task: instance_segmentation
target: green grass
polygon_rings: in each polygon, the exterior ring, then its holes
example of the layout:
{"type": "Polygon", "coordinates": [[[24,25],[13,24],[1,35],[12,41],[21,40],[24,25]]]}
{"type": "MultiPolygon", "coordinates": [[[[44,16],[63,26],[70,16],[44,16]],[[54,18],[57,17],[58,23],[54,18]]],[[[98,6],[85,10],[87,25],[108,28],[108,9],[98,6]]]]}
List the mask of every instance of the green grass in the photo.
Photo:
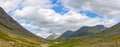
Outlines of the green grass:
{"type": "Polygon", "coordinates": [[[38,43],[32,42],[28,42],[30,41],[22,38],[14,38],[10,36],[5,34],[6,33],[2,33],[4,32],[0,30],[0,41],[6,42],[7,43],[11,42],[15,44],[16,45],[27,46],[31,47],[29,46],[34,46],[41,45],[38,43]]]}
{"type": "Polygon", "coordinates": [[[106,30],[100,33],[94,34],[96,35],[91,35],[78,37],[67,39],[60,40],[58,41],[59,43],[50,44],[52,45],[49,47],[120,47],[120,28],[119,27],[115,28],[117,27],[113,27],[111,28],[106,30]]]}
{"type": "MultiPolygon", "coordinates": [[[[15,47],[13,46],[21,47],[26,47],[24,46],[29,47],[37,47],[41,45],[41,44],[45,44],[44,40],[42,41],[41,39],[33,37],[32,35],[30,40],[29,38],[31,37],[28,37],[28,39],[22,36],[21,36],[14,34],[10,33],[13,31],[10,29],[6,29],[6,27],[0,25],[0,44],[3,44],[1,45],[0,46],[0,47],[4,47],[2,46],[7,47],[15,47]],[[33,40],[33,38],[34,38],[34,39],[33,40]]],[[[47,42],[46,41],[46,43],[47,43],[47,42]]]]}

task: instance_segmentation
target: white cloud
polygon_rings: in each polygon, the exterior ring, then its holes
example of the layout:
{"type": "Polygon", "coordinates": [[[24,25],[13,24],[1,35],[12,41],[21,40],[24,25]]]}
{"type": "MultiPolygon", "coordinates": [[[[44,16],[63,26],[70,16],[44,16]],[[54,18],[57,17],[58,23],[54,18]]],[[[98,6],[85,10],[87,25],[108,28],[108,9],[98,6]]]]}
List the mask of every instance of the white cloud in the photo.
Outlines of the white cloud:
{"type": "Polygon", "coordinates": [[[22,0],[0,0],[0,6],[4,8],[7,12],[15,9],[20,5],[21,2],[22,4],[22,0]]]}
{"type": "Polygon", "coordinates": [[[53,5],[50,4],[50,0],[24,0],[23,6],[30,6],[40,8],[49,8],[53,5]]]}
{"type": "Polygon", "coordinates": [[[72,10],[76,10],[74,11],[82,9],[86,10],[84,9],[89,10],[90,10],[97,13],[98,14],[105,17],[111,18],[117,20],[115,19],[120,19],[120,2],[119,4],[120,0],[108,0],[110,1],[106,0],[64,0],[63,3],[65,4],[62,4],[66,7],[71,9],[72,10]]]}
{"type": "Polygon", "coordinates": [[[101,24],[107,26],[105,27],[110,27],[118,23],[114,20],[110,19],[109,20],[107,19],[103,19],[105,20],[101,21],[101,24]]]}
{"type": "MultiPolygon", "coordinates": [[[[115,19],[110,19],[104,18],[102,19],[98,17],[94,18],[90,18],[83,14],[78,13],[75,11],[71,10],[67,13],[63,15],[61,15],[57,13],[53,10],[51,8],[52,5],[51,5],[49,0],[24,0],[24,3],[23,1],[21,5],[24,7],[21,9],[16,9],[16,10],[12,12],[12,17],[16,19],[18,21],[19,21],[20,24],[30,30],[32,29],[36,31],[39,31],[39,33],[35,33],[39,36],[45,37],[51,34],[52,33],[62,33],[67,30],[73,30],[73,31],[78,29],[83,26],[94,26],[100,24],[104,25],[108,27],[117,23],[117,22],[113,20],[115,19]],[[29,23],[26,22],[31,22],[29,23]]],[[[8,9],[11,10],[15,9],[18,5],[21,2],[14,3],[9,1],[11,4],[11,5],[9,5],[10,7],[5,7],[8,11],[8,9]],[[11,6],[13,4],[15,4],[15,5],[11,7],[11,6]]],[[[72,4],[73,6],[71,6],[70,7],[69,2],[67,2],[67,6],[75,10],[76,9],[76,10],[80,7],[75,4],[74,3],[72,4]],[[75,5],[75,7],[76,8],[72,7],[75,5]],[[77,9],[76,7],[78,7],[77,9]]],[[[82,9],[84,8],[85,9],[92,9],[90,8],[89,8],[88,4],[86,5],[85,6],[83,4],[82,9]],[[88,8],[84,7],[87,6],[88,6],[88,8]]],[[[4,3],[0,3],[0,5],[4,6],[4,3]]],[[[117,14],[113,12],[111,12],[114,14],[117,14]]],[[[3,2],[7,2],[5,1],[3,0],[3,2]]],[[[115,11],[118,12],[119,14],[119,11],[115,11]]],[[[82,5],[81,3],[80,6],[82,5]]],[[[82,3],[84,4],[84,2],[82,3]]],[[[6,4],[5,6],[7,6],[6,4]]]]}
{"type": "Polygon", "coordinates": [[[45,31],[47,30],[43,28],[38,27],[40,26],[35,26],[31,24],[21,23],[21,25],[30,30],[33,29],[35,30],[33,31],[32,32],[38,36],[40,36],[44,38],[45,38],[53,33],[49,33],[45,31]],[[39,31],[39,32],[38,33],[38,31],[39,31]]]}
{"type": "Polygon", "coordinates": [[[107,19],[105,19],[107,21],[103,21],[105,20],[103,19],[97,18],[99,17],[94,18],[90,18],[85,15],[81,14],[78,13],[74,11],[70,11],[64,15],[59,15],[61,14],[56,13],[51,9],[37,8],[26,7],[21,10],[16,10],[13,15],[13,17],[17,18],[18,19],[23,19],[27,21],[31,21],[32,23],[31,22],[31,27],[34,26],[38,26],[31,29],[33,29],[39,31],[47,32],[52,33],[62,33],[67,30],[76,30],[83,26],[94,26],[100,24],[102,24],[108,27],[110,27],[110,25],[113,25],[117,23],[118,22],[113,21],[115,20],[110,20],[110,21],[107,19]],[[107,23],[111,23],[112,24],[107,24],[107,23]]]}

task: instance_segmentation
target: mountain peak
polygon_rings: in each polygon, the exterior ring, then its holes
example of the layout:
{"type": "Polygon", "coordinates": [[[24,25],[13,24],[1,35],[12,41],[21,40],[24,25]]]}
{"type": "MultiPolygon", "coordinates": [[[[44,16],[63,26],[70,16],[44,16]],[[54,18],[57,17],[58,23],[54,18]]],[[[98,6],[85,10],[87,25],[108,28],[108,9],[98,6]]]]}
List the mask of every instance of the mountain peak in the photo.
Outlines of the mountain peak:
{"type": "Polygon", "coordinates": [[[79,29],[72,34],[71,37],[75,37],[88,35],[95,34],[100,32],[106,29],[107,28],[102,25],[97,25],[95,26],[84,26],[79,29]]]}
{"type": "Polygon", "coordinates": [[[95,25],[97,26],[92,26],[95,28],[107,28],[103,25],[95,25]]]}
{"type": "Polygon", "coordinates": [[[0,18],[5,19],[10,19],[8,18],[12,19],[4,10],[1,6],[0,8],[0,18]]]}
{"type": "Polygon", "coordinates": [[[0,11],[2,8],[3,7],[0,7],[0,11]]]}
{"type": "Polygon", "coordinates": [[[72,32],[74,31],[68,30],[65,32],[72,32]]]}
{"type": "Polygon", "coordinates": [[[104,27],[104,25],[97,25],[94,27],[104,27]]]}
{"type": "Polygon", "coordinates": [[[0,12],[4,12],[4,10],[1,6],[0,8],[0,12]]]}

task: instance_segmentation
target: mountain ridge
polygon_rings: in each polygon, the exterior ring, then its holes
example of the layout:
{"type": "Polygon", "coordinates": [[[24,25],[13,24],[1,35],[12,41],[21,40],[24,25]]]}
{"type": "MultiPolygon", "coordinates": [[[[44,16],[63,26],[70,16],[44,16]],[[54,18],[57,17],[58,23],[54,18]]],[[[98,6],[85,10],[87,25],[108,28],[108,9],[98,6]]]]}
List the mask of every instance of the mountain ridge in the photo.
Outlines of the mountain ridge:
{"type": "Polygon", "coordinates": [[[85,36],[77,37],[72,38],[68,39],[61,40],[60,42],[63,42],[61,43],[49,46],[52,47],[62,47],[60,46],[65,47],[63,46],[68,47],[119,47],[120,45],[120,23],[119,23],[115,25],[102,31],[102,32],[92,35],[85,36]]]}
{"type": "Polygon", "coordinates": [[[94,26],[84,26],[79,29],[75,31],[69,31],[71,30],[66,31],[62,34],[60,36],[58,39],[64,38],[62,39],[69,38],[76,37],[88,35],[92,35],[100,32],[106,29],[108,27],[104,27],[103,25],[98,25],[94,26]]]}
{"type": "Polygon", "coordinates": [[[82,36],[95,34],[100,32],[106,29],[107,28],[102,25],[97,25],[95,26],[84,26],[79,29],[72,34],[71,37],[75,37],[82,36]]]}
{"type": "Polygon", "coordinates": [[[49,40],[53,40],[57,39],[60,35],[56,33],[54,33],[50,35],[45,39],[49,40]]]}
{"type": "MultiPolygon", "coordinates": [[[[15,46],[21,47],[22,45],[30,47],[35,46],[39,46],[39,45],[48,43],[48,41],[32,33],[23,27],[11,17],[4,11],[5,10],[0,7],[0,35],[1,33],[0,38],[0,42],[3,43],[7,42],[5,43],[12,47],[12,45],[8,43],[11,42],[15,44],[17,45],[15,46]],[[32,44],[34,45],[31,45],[32,44]]],[[[4,46],[6,47],[8,45],[4,46]]],[[[1,44],[0,46],[2,46],[1,44]]]]}
{"type": "Polygon", "coordinates": [[[58,39],[65,38],[69,38],[73,33],[73,31],[69,30],[68,30],[62,34],[58,37],[58,39]]]}

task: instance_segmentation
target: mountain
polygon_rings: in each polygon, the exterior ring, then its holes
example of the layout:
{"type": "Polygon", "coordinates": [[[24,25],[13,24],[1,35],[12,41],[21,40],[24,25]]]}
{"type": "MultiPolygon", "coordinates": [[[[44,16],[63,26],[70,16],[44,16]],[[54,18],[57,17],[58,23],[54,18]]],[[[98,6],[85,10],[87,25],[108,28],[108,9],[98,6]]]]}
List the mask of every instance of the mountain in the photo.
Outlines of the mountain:
{"type": "Polygon", "coordinates": [[[73,38],[61,40],[62,43],[52,45],[49,47],[120,47],[120,23],[117,24],[110,28],[106,29],[103,31],[99,33],[93,35],[85,36],[84,36],[73,38]]]}
{"type": "Polygon", "coordinates": [[[69,38],[73,33],[74,32],[69,30],[67,31],[62,34],[61,35],[59,38],[69,38]]]}
{"type": "Polygon", "coordinates": [[[107,28],[102,25],[98,25],[91,27],[85,26],[79,29],[72,34],[71,37],[77,37],[82,36],[95,34],[100,32],[106,29],[107,28]]]}
{"type": "Polygon", "coordinates": [[[45,39],[49,40],[55,40],[56,39],[61,35],[54,33],[52,34],[45,39]]]}
{"type": "Polygon", "coordinates": [[[37,47],[35,46],[40,47],[38,46],[42,47],[41,44],[46,44],[49,42],[44,39],[38,36],[37,36],[34,34],[30,32],[26,29],[24,28],[17,22],[11,17],[0,7],[0,47],[37,47]]]}

